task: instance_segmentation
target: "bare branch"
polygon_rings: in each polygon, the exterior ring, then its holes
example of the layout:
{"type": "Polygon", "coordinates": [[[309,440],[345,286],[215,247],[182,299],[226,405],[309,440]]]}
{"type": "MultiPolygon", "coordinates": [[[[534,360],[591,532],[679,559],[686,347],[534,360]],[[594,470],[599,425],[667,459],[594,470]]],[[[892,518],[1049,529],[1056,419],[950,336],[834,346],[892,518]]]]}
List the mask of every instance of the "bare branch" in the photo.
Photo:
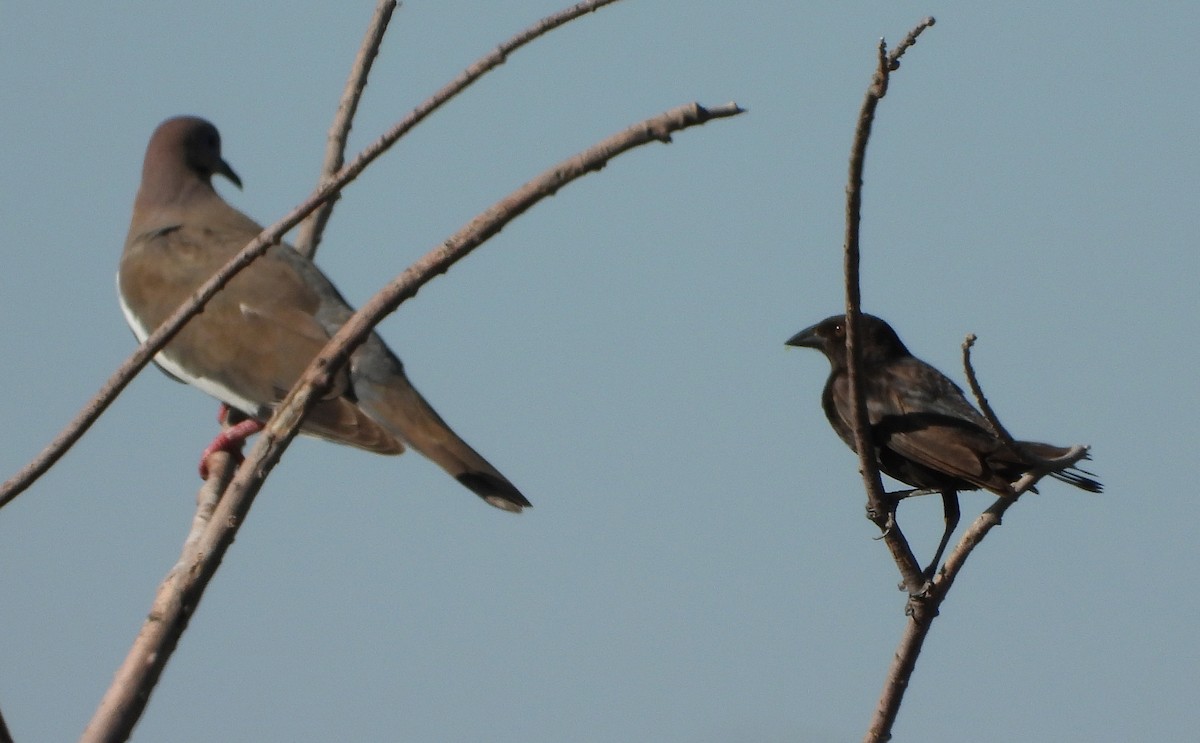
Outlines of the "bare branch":
{"type": "Polygon", "coordinates": [[[860,229],[863,177],[867,146],[877,106],[886,93],[891,70],[898,68],[898,59],[923,30],[934,24],[933,18],[928,18],[909,33],[904,42],[889,55],[882,39],[877,47],[877,65],[858,117],[851,153],[847,191],[844,265],[846,300],[846,342],[854,440],[867,495],[867,515],[883,531],[883,538],[894,558],[906,587],[912,594],[921,590],[924,580],[917,562],[894,518],[895,504],[885,494],[880,476],[874,447],[868,437],[869,423],[861,380],[860,317],[861,312],[860,267],[860,229]]]}
{"type": "Polygon", "coordinates": [[[418,291],[428,280],[442,273],[539,201],[553,194],[573,180],[604,167],[614,157],[636,147],[655,141],[670,143],[672,132],[742,113],[742,109],[733,103],[707,109],[692,102],[639,123],[552,167],[476,217],[456,234],[421,258],[362,307],[333,337],[275,412],[235,479],[234,488],[244,479],[244,473],[257,467],[269,470],[281,453],[303,415],[346,361],[351,351],[365,339],[375,325],[418,291]]]}
{"type": "MultiPolygon", "coordinates": [[[[415,108],[406,118],[383,137],[398,139],[485,74],[504,63],[510,54],[539,37],[574,19],[614,3],[619,0],[587,0],[542,19],[496,47],[493,51],[476,60],[454,79],[415,108]]],[[[314,255],[334,205],[331,201],[323,214],[318,212],[304,225],[297,241],[297,249],[310,258],[314,255]]],[[[346,131],[340,136],[341,142],[335,142],[335,134],[331,131],[326,157],[326,173],[330,168],[334,149],[343,150],[353,110],[345,118],[346,131]]],[[[366,37],[355,66],[364,63],[368,67],[373,58],[364,62],[381,11],[377,8],[376,15],[366,37]]],[[[356,79],[353,72],[339,108],[338,119],[342,119],[342,110],[351,94],[351,84],[356,79]]],[[[363,85],[368,70],[363,69],[363,85]]],[[[381,8],[388,0],[380,0],[381,8]]],[[[381,36],[384,29],[378,29],[381,36]]],[[[335,120],[335,129],[339,126],[335,120]]]]}
{"type": "MultiPolygon", "coordinates": [[[[867,514],[879,528],[911,596],[921,592],[925,581],[907,542],[895,521],[895,502],[888,499],[883,490],[874,446],[868,435],[870,425],[862,382],[862,363],[859,343],[861,306],[860,271],[860,230],[863,176],[867,146],[878,103],[886,95],[891,72],[898,68],[900,58],[922,32],[935,22],[928,17],[908,34],[905,40],[889,55],[883,40],[878,47],[877,66],[860,111],[851,152],[847,191],[844,265],[846,298],[846,343],[854,441],[868,498],[867,514]]],[[[894,659],[876,710],[864,739],[873,743],[890,739],[892,726],[925,635],[921,633],[906,637],[894,659]]]]}
{"type": "MultiPolygon", "coordinates": [[[[125,740],[144,709],[152,689],[249,509],[258,490],[293,438],[304,415],[347,360],[351,351],[367,337],[373,327],[428,281],[442,273],[522,213],[577,178],[604,167],[614,156],[653,141],[669,142],[672,132],[743,112],[733,103],[709,109],[693,104],[681,106],[633,126],[552,167],[470,221],[464,228],[413,264],[357,311],[323,349],[275,412],[243,464],[239,468],[210,515],[199,513],[180,560],[161,586],[150,616],[81,740],[85,743],[125,740]]],[[[228,472],[228,468],[215,461],[210,464],[210,482],[228,472]]],[[[201,511],[208,509],[212,499],[202,496],[201,511]]]]}
{"type": "Polygon", "coordinates": [[[866,151],[876,107],[885,90],[888,72],[885,46],[881,40],[878,49],[878,65],[859,113],[851,154],[847,191],[844,265],[846,298],[846,343],[848,358],[848,377],[851,400],[855,447],[860,459],[860,467],[868,497],[868,514],[882,530],[888,524],[890,508],[886,501],[873,447],[868,438],[869,423],[865,403],[865,392],[861,383],[861,351],[859,343],[861,305],[860,272],[860,233],[862,190],[866,151]]]}
{"type": "Polygon", "coordinates": [[[442,273],[539,201],[555,193],[564,186],[589,172],[601,169],[614,157],[636,147],[655,141],[670,142],[672,132],[742,113],[742,109],[732,103],[708,109],[694,103],[678,107],[635,125],[552,167],[479,215],[453,236],[421,258],[359,309],[328,343],[277,409],[237,474],[221,505],[233,503],[241,489],[249,490],[250,479],[263,476],[278,460],[306,411],[316,401],[357,345],[363,342],[374,326],[413,295],[429,280],[442,273]]]}
{"type": "Polygon", "coordinates": [[[1000,422],[978,383],[976,375],[971,362],[970,351],[977,339],[974,333],[968,333],[962,345],[963,365],[969,387],[984,417],[995,434],[1009,446],[1019,449],[1015,440],[1000,422]]]}
{"type": "Polygon", "coordinates": [[[282,219],[266,229],[196,292],[193,298],[171,315],[105,383],[97,393],[42,452],[0,487],[0,508],[18,496],[51,467],[90,427],[151,358],[239,271],[262,254],[311,212],[340,191],[401,137],[484,73],[503,63],[507,55],[538,37],[574,19],[617,1],[613,0],[588,0],[541,20],[471,65],[453,81],[415,109],[404,119],[366,148],[333,178],[319,187],[308,199],[282,219]]]}
{"type": "Polygon", "coordinates": [[[210,457],[210,475],[197,495],[198,507],[178,560],[158,588],[147,619],[80,739],[82,743],[96,743],[126,740],[144,709],[150,694],[199,602],[200,593],[189,589],[195,578],[196,569],[204,562],[202,541],[222,493],[229,482],[231,456],[226,452],[218,452],[210,457]]]}
{"type": "Polygon", "coordinates": [[[885,678],[885,683],[869,728],[864,738],[864,743],[880,743],[891,739],[891,732],[904,694],[925,640],[933,617],[921,622],[910,613],[903,635],[894,655],[885,678]]]}
{"type": "MultiPolygon", "coordinates": [[[[366,84],[371,67],[377,55],[392,14],[398,4],[395,0],[379,0],[348,79],[327,139],[327,145],[318,186],[330,180],[343,166],[345,149],[354,116],[366,84]]],[[[325,227],[341,194],[337,194],[309,215],[301,225],[293,247],[301,254],[310,259],[314,257],[325,227]]]]}
{"type": "Polygon", "coordinates": [[[899,60],[911,46],[915,45],[919,37],[924,31],[936,24],[935,17],[929,16],[924,19],[906,35],[904,39],[892,50],[888,56],[888,66],[891,71],[896,71],[899,67],[899,60]]]}
{"type": "Polygon", "coordinates": [[[1046,461],[1043,467],[1027,473],[1012,485],[1013,495],[1000,497],[973,522],[964,533],[959,542],[947,558],[942,569],[932,583],[929,600],[940,604],[974,548],[993,527],[1000,525],[1004,513],[1014,504],[1021,495],[1031,490],[1041,478],[1053,471],[1072,466],[1088,456],[1089,447],[1075,444],[1062,458],[1046,461]]]}
{"type": "Polygon", "coordinates": [[[970,351],[977,338],[972,332],[965,337],[962,347],[964,369],[969,387],[984,417],[992,431],[1007,445],[1020,452],[1024,460],[1038,464],[1033,473],[1028,473],[1012,486],[1017,494],[1025,492],[1020,486],[1028,478],[1033,477],[1030,487],[1047,474],[1065,469],[1088,457],[1089,448],[1085,446],[1074,446],[1060,458],[1048,459],[1039,456],[1013,437],[1001,423],[979,385],[971,360],[970,351]]]}
{"type": "Polygon", "coordinates": [[[943,569],[933,581],[934,593],[941,599],[948,590],[974,548],[993,527],[999,525],[1006,510],[1016,502],[1019,496],[1031,490],[1041,478],[1053,471],[1072,466],[1088,456],[1088,446],[1075,445],[1061,458],[1045,462],[1045,466],[1027,473],[1012,485],[1014,496],[1002,496],[978,517],[964,533],[958,544],[946,559],[943,569]]]}

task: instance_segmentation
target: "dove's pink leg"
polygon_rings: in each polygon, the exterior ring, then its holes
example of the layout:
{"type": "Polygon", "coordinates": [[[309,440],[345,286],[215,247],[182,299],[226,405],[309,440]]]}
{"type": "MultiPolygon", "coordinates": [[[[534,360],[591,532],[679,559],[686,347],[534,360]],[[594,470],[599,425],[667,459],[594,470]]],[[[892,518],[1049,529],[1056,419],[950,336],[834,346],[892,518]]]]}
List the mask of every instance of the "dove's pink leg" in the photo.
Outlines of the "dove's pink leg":
{"type": "MultiPolygon", "coordinates": [[[[202,454],[199,466],[199,473],[201,478],[206,480],[209,474],[207,462],[208,457],[215,452],[222,451],[229,453],[239,464],[243,458],[241,450],[246,438],[261,431],[263,427],[262,423],[253,419],[245,419],[218,434],[205,449],[202,454]]],[[[218,415],[219,421],[224,422],[229,412],[228,408],[222,405],[218,415]]]]}

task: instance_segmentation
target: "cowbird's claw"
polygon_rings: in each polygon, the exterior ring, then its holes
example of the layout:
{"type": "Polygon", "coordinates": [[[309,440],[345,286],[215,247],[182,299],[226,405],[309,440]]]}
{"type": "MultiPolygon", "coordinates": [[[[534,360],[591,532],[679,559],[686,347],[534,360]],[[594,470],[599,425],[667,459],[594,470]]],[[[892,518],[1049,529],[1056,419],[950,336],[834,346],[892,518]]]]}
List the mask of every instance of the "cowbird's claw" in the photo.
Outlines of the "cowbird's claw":
{"type": "Polygon", "coordinates": [[[876,541],[886,538],[896,526],[895,513],[892,511],[888,513],[886,522],[882,529],[882,533],[877,537],[872,538],[876,541]]]}
{"type": "Polygon", "coordinates": [[[908,586],[901,580],[897,585],[897,589],[908,594],[910,599],[917,598],[924,598],[929,596],[933,583],[931,579],[926,578],[919,588],[914,591],[910,590],[908,586]]]}

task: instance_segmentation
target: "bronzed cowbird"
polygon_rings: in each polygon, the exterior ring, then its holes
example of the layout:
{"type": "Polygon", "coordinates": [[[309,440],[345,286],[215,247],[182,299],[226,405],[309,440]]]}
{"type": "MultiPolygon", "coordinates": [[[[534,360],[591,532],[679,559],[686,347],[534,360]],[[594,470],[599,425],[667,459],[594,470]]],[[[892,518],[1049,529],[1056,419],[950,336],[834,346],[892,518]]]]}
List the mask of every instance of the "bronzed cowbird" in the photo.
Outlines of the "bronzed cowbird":
{"type": "MultiPolygon", "coordinates": [[[[876,448],[876,460],[882,472],[920,491],[938,492],[942,495],[946,522],[945,530],[932,561],[925,571],[926,577],[932,577],[959,518],[958,491],[984,489],[1001,496],[1013,496],[1012,483],[1029,471],[1045,467],[1045,461],[1065,457],[1070,448],[1020,440],[1012,447],[993,431],[983,416],[966,400],[961,389],[937,369],[913,356],[887,322],[873,315],[861,314],[860,339],[863,384],[870,428],[868,438],[876,448]]],[[[845,315],[838,314],[801,331],[788,340],[786,345],[813,348],[823,352],[832,365],[822,396],[822,406],[832,427],[847,445],[854,449],[852,414],[849,389],[845,315]]],[[[1090,492],[1101,492],[1101,484],[1082,470],[1072,467],[1049,472],[1050,476],[1090,492]]]]}

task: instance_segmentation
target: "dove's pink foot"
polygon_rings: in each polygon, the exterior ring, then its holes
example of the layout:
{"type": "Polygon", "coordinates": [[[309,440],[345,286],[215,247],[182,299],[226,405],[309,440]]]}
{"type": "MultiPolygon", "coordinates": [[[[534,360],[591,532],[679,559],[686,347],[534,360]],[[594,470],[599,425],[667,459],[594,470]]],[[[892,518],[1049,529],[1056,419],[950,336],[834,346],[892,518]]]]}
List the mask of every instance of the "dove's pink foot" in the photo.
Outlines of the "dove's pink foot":
{"type": "MultiPolygon", "coordinates": [[[[261,431],[263,427],[262,423],[253,419],[245,419],[218,434],[202,453],[199,468],[199,474],[202,479],[207,480],[209,473],[207,462],[208,457],[215,452],[222,451],[231,455],[239,464],[243,458],[241,450],[246,438],[261,431]]],[[[218,419],[224,422],[229,410],[223,405],[218,419]]]]}

